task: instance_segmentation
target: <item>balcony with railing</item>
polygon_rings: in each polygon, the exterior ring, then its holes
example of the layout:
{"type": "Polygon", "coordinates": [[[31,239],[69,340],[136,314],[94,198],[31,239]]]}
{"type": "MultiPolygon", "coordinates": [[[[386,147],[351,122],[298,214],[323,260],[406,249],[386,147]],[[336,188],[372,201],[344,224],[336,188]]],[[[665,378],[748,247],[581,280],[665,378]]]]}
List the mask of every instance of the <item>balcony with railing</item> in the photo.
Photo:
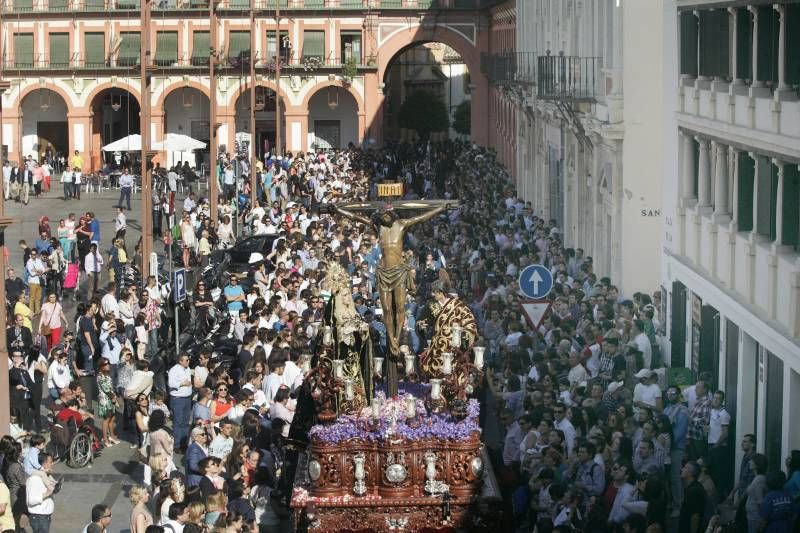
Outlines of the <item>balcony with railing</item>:
{"type": "Polygon", "coordinates": [[[481,71],[493,85],[501,86],[516,85],[532,85],[536,83],[536,75],[537,55],[533,52],[512,52],[496,54],[484,54],[481,58],[481,71]]]}
{"type": "MultiPolygon", "coordinates": [[[[329,9],[340,10],[423,10],[432,9],[465,10],[483,9],[493,4],[495,0],[255,0],[254,7],[257,11],[266,12],[274,10],[278,7],[287,12],[329,9]]],[[[109,16],[119,11],[138,11],[140,7],[140,0],[0,0],[0,8],[3,13],[12,13],[20,15],[45,12],[54,14],[82,12],[87,13],[106,12],[109,16]]],[[[207,11],[209,7],[209,0],[154,0],[153,9],[157,11],[207,11]]],[[[218,5],[219,13],[249,11],[251,7],[251,0],[222,0],[218,5]]]]}
{"type": "Polygon", "coordinates": [[[548,55],[537,57],[536,71],[537,75],[537,97],[541,99],[561,101],[594,101],[600,93],[599,89],[603,79],[601,68],[601,59],[594,57],[584,57],[557,55],[548,55]]]}
{"type": "MultiPolygon", "coordinates": [[[[129,53],[120,52],[104,56],[102,52],[86,55],[77,53],[68,56],[54,57],[47,54],[19,54],[13,58],[2,59],[3,70],[7,76],[22,75],[37,71],[130,71],[138,75],[140,55],[135,52],[129,53]]],[[[364,60],[358,60],[353,56],[336,56],[332,53],[327,57],[303,58],[293,54],[285,54],[281,61],[281,67],[286,75],[310,76],[317,72],[338,75],[349,78],[363,71],[376,70],[375,64],[364,64],[364,60]],[[355,63],[348,63],[348,59],[356,60],[355,63]]],[[[207,48],[187,54],[168,53],[155,51],[153,62],[154,70],[166,71],[173,70],[195,70],[208,68],[210,59],[207,48]]],[[[248,51],[227,55],[217,62],[217,69],[249,74],[250,57],[248,51]]],[[[260,74],[276,72],[276,61],[274,56],[268,59],[255,56],[255,69],[260,74]]]]}

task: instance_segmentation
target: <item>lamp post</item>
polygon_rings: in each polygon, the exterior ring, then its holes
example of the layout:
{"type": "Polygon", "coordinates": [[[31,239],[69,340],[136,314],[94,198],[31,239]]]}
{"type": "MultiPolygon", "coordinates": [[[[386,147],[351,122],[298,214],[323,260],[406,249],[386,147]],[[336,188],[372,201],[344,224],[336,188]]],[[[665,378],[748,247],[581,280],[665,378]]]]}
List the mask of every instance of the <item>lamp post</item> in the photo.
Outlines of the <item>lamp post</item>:
{"type": "Polygon", "coordinates": [[[150,272],[150,262],[153,242],[152,207],[152,175],[148,166],[151,155],[150,149],[151,133],[150,86],[151,52],[150,40],[151,0],[141,0],[140,77],[141,104],[140,109],[141,154],[141,165],[142,187],[141,210],[142,244],[141,248],[142,258],[142,278],[143,284],[150,272]]]}
{"type": "Polygon", "coordinates": [[[275,0],[276,4],[276,41],[277,55],[276,66],[275,73],[276,71],[275,89],[276,93],[275,97],[276,105],[276,136],[274,149],[276,157],[282,155],[282,144],[281,117],[280,110],[281,104],[280,91],[281,69],[281,49],[280,26],[280,0],[275,0]]]}
{"type": "MultiPolygon", "coordinates": [[[[0,409],[0,432],[7,433],[10,427],[10,393],[8,360],[6,332],[6,326],[9,321],[5,305],[0,313],[4,320],[0,321],[0,406],[5,406],[0,409]]],[[[10,82],[2,79],[3,58],[0,58],[0,166],[4,165],[6,156],[3,151],[2,102],[2,95],[10,86],[10,82]]],[[[11,224],[11,219],[6,217],[4,211],[5,194],[3,180],[0,180],[0,232],[4,233],[5,228],[11,224]]],[[[5,289],[5,274],[6,270],[5,257],[0,248],[0,302],[5,302],[6,298],[5,289]]],[[[3,42],[2,8],[0,6],[0,43],[3,42]]],[[[4,245],[4,236],[0,242],[4,245]]]]}
{"type": "Polygon", "coordinates": [[[209,1],[210,35],[209,71],[210,83],[210,115],[209,124],[210,130],[209,134],[210,144],[209,185],[210,214],[213,222],[216,224],[218,220],[218,189],[217,166],[218,153],[217,128],[217,88],[215,68],[219,53],[217,46],[217,33],[216,0],[209,1]]]}
{"type": "Polygon", "coordinates": [[[256,163],[258,159],[257,155],[255,123],[256,124],[255,112],[256,100],[255,55],[256,41],[255,37],[256,31],[255,14],[256,0],[251,0],[250,13],[250,63],[249,67],[250,73],[250,123],[249,127],[250,133],[250,147],[251,151],[250,158],[251,204],[251,209],[255,206],[255,202],[257,198],[257,180],[256,163]]]}

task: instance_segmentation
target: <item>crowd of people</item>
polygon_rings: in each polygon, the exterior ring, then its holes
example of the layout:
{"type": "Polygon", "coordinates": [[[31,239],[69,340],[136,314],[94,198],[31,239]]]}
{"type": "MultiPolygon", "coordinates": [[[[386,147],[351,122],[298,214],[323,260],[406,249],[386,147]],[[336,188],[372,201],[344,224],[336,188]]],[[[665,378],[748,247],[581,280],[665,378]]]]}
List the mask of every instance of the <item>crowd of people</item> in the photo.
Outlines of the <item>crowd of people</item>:
{"type": "MultiPolygon", "coordinates": [[[[43,218],[33,248],[24,243],[23,278],[10,268],[5,282],[12,320],[7,329],[13,422],[11,434],[1,440],[0,531],[13,530],[26,522],[35,533],[47,531],[59,485],[51,474],[53,461],[62,459],[42,417],[91,431],[99,448],[128,445],[138,462],[136,486],[131,489],[131,533],[215,531],[291,531],[287,505],[293,484],[285,469],[286,445],[304,375],[303,365],[329,294],[323,289],[327,265],[339,262],[352,277],[353,300],[382,352],[388,345],[374,278],[381,253],[374,227],[337,216],[324,205],[370,198],[381,180],[403,181],[406,198],[447,198],[457,206],[407,234],[406,244],[417,281],[417,293],[408,299],[403,344],[420,354],[430,325],[423,315],[434,282],[470,305],[488,361],[484,384],[476,392],[481,401],[483,433],[504,498],[508,531],[715,531],[730,521],[738,531],[795,531],[800,490],[800,451],[794,451],[785,465],[769,464],[751,435],[744,435],[738,477],[733,480],[733,445],[724,391],[715,389],[713,376],[701,374],[693,385],[682,389],[668,382],[659,349],[663,326],[661,292],[623,295],[611,281],[594,273],[592,258],[564,243],[556,223],[534,214],[531,204],[516,197],[512,180],[490,151],[461,142],[392,145],[380,150],[323,151],[271,159],[257,166],[257,203],[242,206],[236,193],[248,194],[250,168],[220,164],[221,198],[218,224],[211,220],[208,200],[189,192],[181,207],[159,195],[154,205],[154,226],[166,248],[172,247],[197,281],[187,302],[176,309],[154,276],[141,287],[127,284],[125,270],[138,257],[125,241],[125,212],[120,205],[110,245],[100,240],[100,224],[92,214],[66,217],[54,228],[43,218]],[[520,314],[517,275],[527,264],[545,264],[555,276],[551,311],[536,330],[520,314]],[[269,235],[274,239],[269,253],[253,257],[247,273],[231,272],[221,282],[201,274],[214,250],[234,247],[238,235],[269,235]],[[216,331],[229,315],[235,353],[229,358],[206,346],[174,356],[172,313],[183,313],[180,322],[195,339],[216,331]],[[69,279],[69,264],[82,271],[87,297],[72,317],[65,316],[62,299],[78,282],[69,279]]],[[[86,531],[106,531],[112,518],[109,508],[93,507],[86,531]]]]}

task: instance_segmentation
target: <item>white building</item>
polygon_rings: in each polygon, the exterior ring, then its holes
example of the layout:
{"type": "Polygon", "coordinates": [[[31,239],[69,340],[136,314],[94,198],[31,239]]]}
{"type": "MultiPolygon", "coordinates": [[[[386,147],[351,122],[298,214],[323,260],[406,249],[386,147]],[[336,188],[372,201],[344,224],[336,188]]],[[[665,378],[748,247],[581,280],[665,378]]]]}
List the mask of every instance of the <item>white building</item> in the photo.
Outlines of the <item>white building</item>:
{"type": "Polygon", "coordinates": [[[800,217],[800,199],[800,107],[797,90],[800,79],[800,4],[778,1],[727,2],[696,0],[667,0],[664,15],[664,142],[664,188],[665,252],[661,270],[669,304],[668,329],[672,364],[712,373],[714,385],[727,393],[727,407],[735,422],[736,451],[742,434],[755,433],[759,451],[767,455],[771,468],[780,468],[789,450],[800,447],[800,217]]]}
{"type": "Polygon", "coordinates": [[[658,287],[662,216],[660,211],[662,114],[651,112],[662,104],[663,88],[660,60],[662,53],[662,0],[531,0],[517,4],[516,67],[514,77],[524,89],[517,96],[517,149],[518,187],[524,199],[532,201],[536,214],[559,221],[567,246],[582,249],[593,258],[598,276],[610,276],[627,297],[635,291],[651,291],[658,287]]]}

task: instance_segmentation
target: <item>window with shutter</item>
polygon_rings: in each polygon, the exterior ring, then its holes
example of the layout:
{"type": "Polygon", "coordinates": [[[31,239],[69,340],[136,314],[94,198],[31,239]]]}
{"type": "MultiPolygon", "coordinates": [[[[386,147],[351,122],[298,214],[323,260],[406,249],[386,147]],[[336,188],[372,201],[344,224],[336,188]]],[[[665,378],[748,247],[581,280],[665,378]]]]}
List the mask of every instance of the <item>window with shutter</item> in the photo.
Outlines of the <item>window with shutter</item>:
{"type": "Polygon", "coordinates": [[[737,9],[737,26],[736,35],[737,39],[736,50],[737,74],[740,79],[752,79],[752,35],[753,27],[752,14],[744,7],[737,9]]]}
{"type": "Polygon", "coordinates": [[[248,9],[250,6],[250,0],[230,0],[229,3],[230,8],[244,9],[248,9]]]}
{"type": "Polygon", "coordinates": [[[14,63],[17,68],[29,68],[33,67],[34,59],[34,37],[32,33],[20,33],[14,35],[14,63]]]}
{"type": "Polygon", "coordinates": [[[160,66],[170,66],[177,63],[178,51],[178,32],[174,31],[164,31],[162,32],[157,32],[156,47],[156,52],[155,63],[160,66]]]}
{"type": "Polygon", "coordinates": [[[325,35],[325,31],[320,31],[306,30],[303,35],[303,58],[315,58],[322,60],[325,54],[325,47],[324,43],[325,35]]]}
{"type": "Polygon", "coordinates": [[[752,231],[753,227],[753,210],[754,188],[755,162],[746,152],[738,152],[738,171],[737,178],[738,198],[737,217],[738,231],[747,232],[752,231]]]}
{"type": "Polygon", "coordinates": [[[88,68],[95,68],[105,66],[107,62],[105,44],[105,34],[101,32],[86,33],[84,37],[85,47],[85,66],[88,68]]]}
{"type": "Polygon", "coordinates": [[[21,12],[29,12],[33,10],[33,0],[13,0],[13,7],[14,11],[21,12]]]}
{"type": "Polygon", "coordinates": [[[697,19],[691,11],[682,11],[680,14],[681,31],[680,36],[680,50],[681,66],[680,73],[686,75],[693,77],[697,77],[697,19]]]}
{"type": "Polygon", "coordinates": [[[192,57],[192,64],[197,66],[208,65],[210,53],[210,33],[207,31],[195,31],[193,34],[192,57]]]}
{"type": "Polygon", "coordinates": [[[121,66],[134,66],[139,64],[141,52],[140,33],[138,32],[121,32],[121,43],[119,49],[117,64],[121,66]]]}
{"type": "MultiPolygon", "coordinates": [[[[105,0],[84,0],[85,9],[92,11],[100,11],[105,10],[105,0]]],[[[122,8],[122,5],[118,5],[119,8],[122,8]]]]}
{"type": "Polygon", "coordinates": [[[239,64],[250,57],[250,31],[231,31],[229,36],[228,57],[233,64],[239,64]]]}
{"type": "Polygon", "coordinates": [[[66,11],[68,8],[68,0],[48,0],[48,9],[51,11],[58,11],[56,12],[66,11]]]}
{"type": "Polygon", "coordinates": [[[69,34],[65,33],[51,33],[49,36],[49,56],[50,66],[53,68],[65,68],[69,66],[70,53],[69,38],[69,34]]]}
{"type": "Polygon", "coordinates": [[[698,141],[695,138],[692,142],[693,152],[693,160],[695,163],[693,166],[693,178],[692,182],[693,186],[693,198],[698,198],[699,190],[699,156],[700,146],[698,141]]]}
{"type": "Polygon", "coordinates": [[[798,207],[800,199],[800,173],[796,164],[785,164],[783,170],[784,174],[783,178],[784,182],[783,186],[782,211],[782,244],[797,249],[800,244],[800,211],[798,211],[798,207]]]}
{"type": "Polygon", "coordinates": [[[304,7],[309,8],[320,8],[324,7],[324,0],[304,0],[304,7]]]}
{"type": "Polygon", "coordinates": [[[757,45],[758,61],[757,65],[758,69],[757,76],[758,80],[768,82],[777,82],[778,49],[779,47],[779,18],[778,14],[771,5],[758,7],[758,41],[757,45]]]}

